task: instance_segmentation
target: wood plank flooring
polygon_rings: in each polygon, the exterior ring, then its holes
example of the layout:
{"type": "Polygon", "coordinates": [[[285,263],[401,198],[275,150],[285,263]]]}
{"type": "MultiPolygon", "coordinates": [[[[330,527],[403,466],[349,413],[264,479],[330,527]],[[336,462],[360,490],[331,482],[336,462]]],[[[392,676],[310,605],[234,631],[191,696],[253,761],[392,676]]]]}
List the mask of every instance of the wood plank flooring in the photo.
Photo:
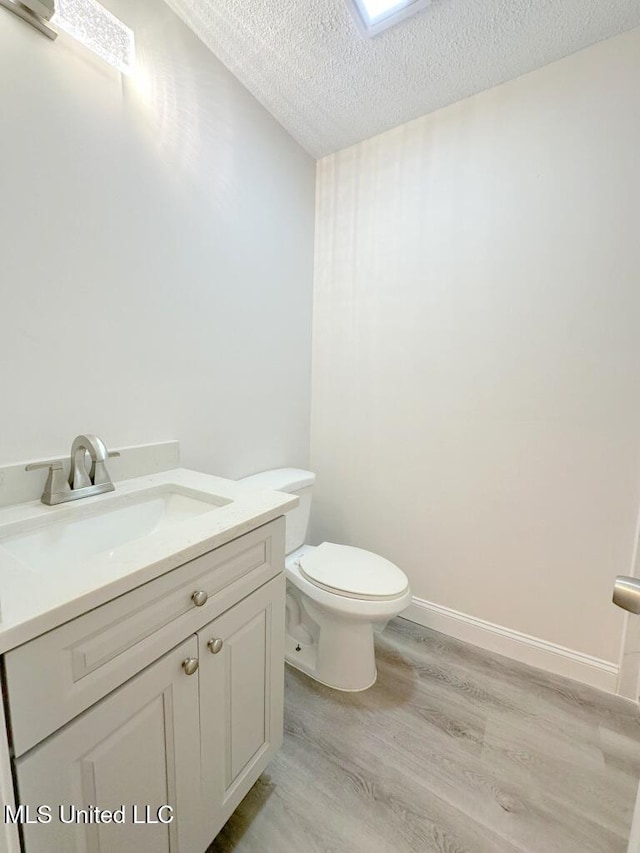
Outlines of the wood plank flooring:
{"type": "Polygon", "coordinates": [[[283,748],[215,840],[208,853],[482,853],[625,853],[640,770],[640,721],[635,705],[577,683],[514,662],[397,618],[377,638],[378,682],[365,693],[347,694],[325,688],[287,666],[285,733],[283,748]]]}

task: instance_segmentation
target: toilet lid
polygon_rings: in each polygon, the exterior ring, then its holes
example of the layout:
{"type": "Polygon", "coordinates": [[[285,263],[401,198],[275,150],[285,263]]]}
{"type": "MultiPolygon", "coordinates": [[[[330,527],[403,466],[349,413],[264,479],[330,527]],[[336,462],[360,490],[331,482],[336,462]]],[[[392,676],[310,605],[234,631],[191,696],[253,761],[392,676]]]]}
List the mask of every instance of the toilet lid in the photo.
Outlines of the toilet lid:
{"type": "Polygon", "coordinates": [[[358,548],[325,542],[302,556],[299,561],[300,572],[312,583],[331,592],[351,597],[365,599],[391,599],[402,595],[408,588],[408,580],[404,573],[391,562],[375,554],[358,548]]]}

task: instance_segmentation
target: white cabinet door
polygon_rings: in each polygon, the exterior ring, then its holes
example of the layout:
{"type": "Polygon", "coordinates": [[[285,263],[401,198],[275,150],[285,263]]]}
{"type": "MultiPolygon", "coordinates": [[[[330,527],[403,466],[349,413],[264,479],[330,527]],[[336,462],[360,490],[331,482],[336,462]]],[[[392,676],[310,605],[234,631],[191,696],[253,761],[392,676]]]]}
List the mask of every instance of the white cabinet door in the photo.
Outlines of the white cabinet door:
{"type": "MultiPolygon", "coordinates": [[[[4,706],[0,696],[0,809],[7,807],[15,808],[15,803],[10,754],[4,706]]],[[[5,814],[0,812],[0,853],[20,853],[20,840],[17,826],[4,820],[5,814]]]]}
{"type": "Polygon", "coordinates": [[[285,579],[282,575],[263,586],[198,633],[200,668],[200,708],[202,732],[203,798],[205,805],[206,844],[212,840],[256,780],[283,741],[285,579]]]}
{"type": "MultiPolygon", "coordinates": [[[[36,807],[46,805],[52,807],[52,822],[23,825],[26,853],[201,853],[202,817],[200,794],[200,747],[198,675],[186,675],[182,662],[189,658],[197,658],[197,638],[193,636],[15,762],[20,803],[30,806],[33,820],[36,807]],[[86,809],[90,806],[113,810],[124,806],[124,824],[62,823],[59,819],[59,805],[64,805],[64,818],[70,818],[69,806],[86,809]],[[145,823],[146,818],[158,820],[157,810],[166,804],[173,808],[174,820],[170,823],[145,823]]],[[[165,808],[159,816],[167,820],[169,813],[165,808]]]]}

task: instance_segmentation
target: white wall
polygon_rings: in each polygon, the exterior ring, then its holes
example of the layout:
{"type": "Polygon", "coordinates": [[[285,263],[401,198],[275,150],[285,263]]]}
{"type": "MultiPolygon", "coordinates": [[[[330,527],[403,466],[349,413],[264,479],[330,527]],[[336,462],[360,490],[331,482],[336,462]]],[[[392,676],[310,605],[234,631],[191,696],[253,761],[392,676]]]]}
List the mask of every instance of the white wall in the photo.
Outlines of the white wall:
{"type": "Polygon", "coordinates": [[[640,407],[640,241],[638,233],[640,210],[640,31],[635,31],[321,160],[318,171],[312,432],[312,466],[319,474],[314,536],[359,545],[383,554],[405,568],[417,597],[616,663],[624,617],[610,603],[614,574],[629,572],[639,495],[640,407]]]}
{"type": "Polygon", "coordinates": [[[315,164],[160,0],[113,0],[108,6],[135,29],[141,70],[131,79],[123,77],[64,35],[54,44],[0,8],[0,408],[0,464],[66,452],[78,432],[96,431],[112,446],[179,438],[184,465],[234,477],[276,464],[308,464],[315,164]]]}

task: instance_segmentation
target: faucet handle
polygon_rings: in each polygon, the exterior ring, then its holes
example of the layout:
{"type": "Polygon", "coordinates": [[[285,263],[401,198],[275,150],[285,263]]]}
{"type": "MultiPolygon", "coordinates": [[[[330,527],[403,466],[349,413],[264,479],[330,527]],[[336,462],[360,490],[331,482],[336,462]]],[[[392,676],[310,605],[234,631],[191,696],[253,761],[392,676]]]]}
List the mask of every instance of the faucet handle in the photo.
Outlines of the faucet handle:
{"type": "Polygon", "coordinates": [[[48,468],[53,471],[61,470],[63,467],[63,460],[50,460],[36,463],[30,463],[25,466],[25,471],[29,471],[48,468]]]}
{"type": "Polygon", "coordinates": [[[37,463],[31,463],[26,466],[24,470],[29,471],[48,468],[49,471],[41,499],[43,503],[50,505],[52,504],[54,496],[69,491],[70,486],[65,475],[63,461],[61,460],[50,460],[37,463]]]}

